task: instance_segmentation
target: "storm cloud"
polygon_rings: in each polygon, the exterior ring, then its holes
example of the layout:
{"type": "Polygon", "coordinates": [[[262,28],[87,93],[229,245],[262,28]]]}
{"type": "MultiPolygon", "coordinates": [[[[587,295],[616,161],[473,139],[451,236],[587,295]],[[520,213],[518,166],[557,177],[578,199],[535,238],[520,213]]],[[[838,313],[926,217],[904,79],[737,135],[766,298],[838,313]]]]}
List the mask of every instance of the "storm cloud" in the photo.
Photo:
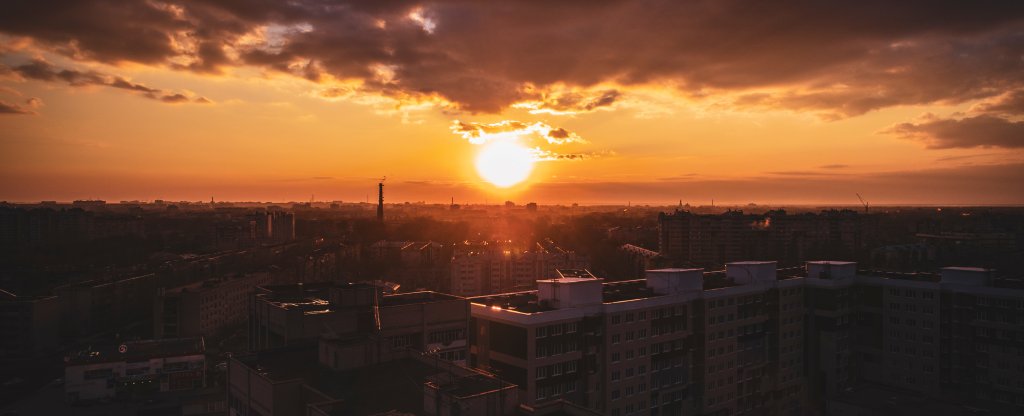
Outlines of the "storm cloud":
{"type": "Polygon", "coordinates": [[[130,62],[204,73],[220,73],[228,67],[251,66],[291,74],[317,82],[357,80],[365,91],[396,97],[439,97],[462,111],[495,113],[519,103],[539,112],[562,113],[593,110],[614,105],[624,87],[653,83],[673,86],[679,94],[695,98],[734,94],[731,104],[739,107],[767,105],[818,113],[827,118],[851,117],[882,108],[910,104],[955,103],[997,96],[1000,92],[1022,87],[1024,3],[997,1],[820,2],[807,0],[778,2],[704,1],[489,2],[443,1],[336,2],[323,0],[271,1],[267,0],[122,2],[106,0],[11,0],[0,5],[0,33],[31,39],[40,48],[75,59],[117,64],[130,62]]]}

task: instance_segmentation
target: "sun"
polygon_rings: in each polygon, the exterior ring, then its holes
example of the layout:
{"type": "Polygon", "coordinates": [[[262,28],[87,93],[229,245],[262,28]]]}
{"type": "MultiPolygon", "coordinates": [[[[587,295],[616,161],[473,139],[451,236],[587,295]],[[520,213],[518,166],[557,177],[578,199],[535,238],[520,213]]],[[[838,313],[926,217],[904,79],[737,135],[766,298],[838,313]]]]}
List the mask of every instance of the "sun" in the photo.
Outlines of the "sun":
{"type": "Polygon", "coordinates": [[[478,173],[484,180],[502,188],[512,187],[528,178],[533,169],[534,161],[534,155],[529,149],[515,142],[501,140],[492,142],[484,147],[477,156],[475,165],[478,173]]]}

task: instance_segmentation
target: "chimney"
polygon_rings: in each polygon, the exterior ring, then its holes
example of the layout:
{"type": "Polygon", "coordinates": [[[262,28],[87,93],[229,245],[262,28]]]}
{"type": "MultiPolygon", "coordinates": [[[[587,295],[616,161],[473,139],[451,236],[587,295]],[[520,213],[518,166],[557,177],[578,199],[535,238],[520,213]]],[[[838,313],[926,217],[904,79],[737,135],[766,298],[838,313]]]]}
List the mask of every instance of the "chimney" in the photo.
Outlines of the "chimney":
{"type": "Polygon", "coordinates": [[[383,221],[384,217],[384,212],[383,185],[383,181],[378,184],[379,189],[378,200],[377,213],[377,217],[378,221],[383,221]]]}

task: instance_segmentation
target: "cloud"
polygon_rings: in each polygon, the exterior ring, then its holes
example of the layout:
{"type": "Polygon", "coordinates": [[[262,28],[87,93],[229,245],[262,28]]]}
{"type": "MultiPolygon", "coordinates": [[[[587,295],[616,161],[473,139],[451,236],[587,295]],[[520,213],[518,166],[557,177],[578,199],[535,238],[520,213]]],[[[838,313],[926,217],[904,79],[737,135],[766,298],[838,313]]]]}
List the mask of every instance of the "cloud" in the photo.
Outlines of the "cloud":
{"type": "Polygon", "coordinates": [[[473,144],[484,144],[493,140],[522,139],[528,141],[538,141],[558,145],[572,143],[586,143],[583,139],[576,134],[563,128],[556,128],[542,122],[534,122],[530,123],[511,120],[506,120],[494,123],[486,123],[466,122],[455,120],[450,127],[451,131],[473,144]]]}
{"type": "Polygon", "coordinates": [[[982,115],[957,119],[949,118],[940,118],[931,114],[922,117],[919,121],[902,123],[889,127],[881,132],[903,138],[923,142],[928,148],[935,149],[984,147],[1024,148],[1024,122],[1011,120],[986,114],[982,115]]]}
{"type": "Polygon", "coordinates": [[[15,103],[11,103],[1,100],[0,101],[0,114],[29,115],[33,115],[37,113],[34,110],[42,106],[43,104],[42,100],[38,98],[32,97],[24,100],[22,104],[15,103]]]}
{"type": "Polygon", "coordinates": [[[536,98],[515,103],[511,107],[527,109],[532,114],[572,115],[600,110],[611,109],[623,94],[615,89],[606,89],[592,92],[568,91],[558,91],[537,93],[536,98]]]}
{"type": "MultiPolygon", "coordinates": [[[[168,103],[181,103],[193,101],[189,96],[179,93],[174,93],[132,82],[122,77],[105,74],[91,70],[85,71],[59,68],[41,59],[35,59],[28,63],[14,66],[0,65],[0,74],[9,76],[13,75],[25,79],[49,82],[63,82],[73,87],[102,86],[123,90],[136,93],[144,97],[168,103]]],[[[198,97],[194,101],[200,103],[209,103],[212,102],[204,97],[198,97]]]]}
{"type": "Polygon", "coordinates": [[[660,83],[673,86],[680,95],[696,99],[723,99],[734,108],[769,107],[812,112],[829,119],[849,117],[892,106],[957,103],[994,97],[1004,91],[1023,87],[1024,3],[999,1],[961,2],[904,1],[817,2],[808,0],[754,4],[739,0],[612,2],[532,2],[522,3],[446,1],[386,2],[299,0],[285,2],[256,0],[211,1],[11,0],[0,4],[0,33],[31,39],[34,47],[74,59],[114,64],[133,63],[205,73],[224,73],[226,68],[248,66],[289,74],[320,83],[357,82],[361,92],[402,100],[426,100],[468,113],[496,113],[515,105],[540,113],[566,114],[612,107],[632,87],[660,83]],[[560,85],[566,92],[542,93],[560,85]]]}
{"type": "Polygon", "coordinates": [[[819,168],[824,169],[844,169],[850,167],[849,165],[843,164],[827,164],[829,165],[825,165],[819,166],[819,168]]]}
{"type": "Polygon", "coordinates": [[[1019,90],[1011,91],[993,99],[984,101],[971,108],[969,112],[976,113],[989,113],[1007,116],[1024,115],[1024,88],[1019,90]]]}

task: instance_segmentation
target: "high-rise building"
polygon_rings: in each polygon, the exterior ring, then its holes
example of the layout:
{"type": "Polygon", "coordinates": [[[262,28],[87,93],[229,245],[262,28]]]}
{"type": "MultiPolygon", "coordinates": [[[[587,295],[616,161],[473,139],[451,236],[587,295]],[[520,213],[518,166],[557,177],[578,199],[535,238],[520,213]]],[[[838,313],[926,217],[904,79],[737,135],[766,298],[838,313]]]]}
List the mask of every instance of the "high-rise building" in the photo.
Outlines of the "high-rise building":
{"type": "Polygon", "coordinates": [[[538,290],[471,298],[470,362],[520,385],[520,395],[530,406],[563,399],[610,415],[649,414],[739,415],[744,414],[826,414],[834,409],[863,414],[913,411],[925,399],[954,408],[966,407],[993,414],[1022,414],[1024,406],[1024,287],[1020,282],[993,278],[991,270],[972,268],[945,268],[941,274],[859,272],[854,262],[814,261],[801,268],[777,269],[774,262],[727,262],[725,272],[704,272],[700,269],[665,269],[648,271],[645,279],[615,282],[589,277],[570,276],[538,281],[538,290]],[[882,390],[883,411],[872,403],[856,404],[869,391],[882,390]],[[904,401],[894,399],[900,394],[912,396],[904,401]]]}

